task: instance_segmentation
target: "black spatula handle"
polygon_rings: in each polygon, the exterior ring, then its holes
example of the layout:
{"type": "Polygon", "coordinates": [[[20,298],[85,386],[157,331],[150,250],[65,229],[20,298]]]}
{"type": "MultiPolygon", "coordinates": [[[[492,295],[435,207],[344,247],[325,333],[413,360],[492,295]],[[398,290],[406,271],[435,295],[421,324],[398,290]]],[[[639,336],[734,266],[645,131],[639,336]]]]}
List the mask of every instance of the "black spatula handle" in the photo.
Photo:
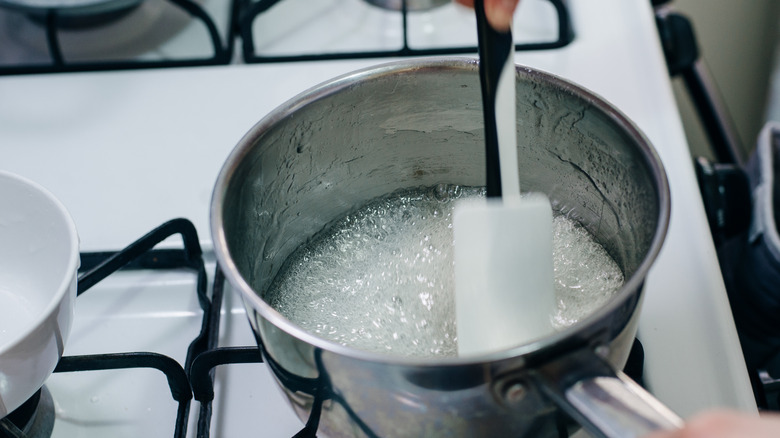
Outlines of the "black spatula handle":
{"type": "Polygon", "coordinates": [[[511,31],[499,32],[492,28],[487,21],[485,13],[483,0],[475,0],[474,5],[476,13],[478,37],[479,64],[485,131],[486,161],[486,189],[488,197],[498,197],[502,196],[500,164],[496,121],[496,92],[500,77],[506,63],[514,63],[511,53],[513,42],[511,31]]]}

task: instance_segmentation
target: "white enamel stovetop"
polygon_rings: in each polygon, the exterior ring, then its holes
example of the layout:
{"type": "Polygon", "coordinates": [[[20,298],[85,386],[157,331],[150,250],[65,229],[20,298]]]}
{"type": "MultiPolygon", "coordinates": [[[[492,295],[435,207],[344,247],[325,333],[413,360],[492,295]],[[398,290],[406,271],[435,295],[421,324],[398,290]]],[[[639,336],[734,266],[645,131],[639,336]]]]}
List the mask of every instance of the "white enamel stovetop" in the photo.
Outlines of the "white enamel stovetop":
{"type": "MultiPolygon", "coordinates": [[[[253,124],[283,101],[324,80],[383,60],[361,60],[96,73],[0,77],[0,168],[23,175],[50,189],[70,210],[80,232],[82,251],[117,250],[168,219],[185,216],[195,223],[208,256],[213,261],[208,225],[209,199],[216,176],[228,152],[253,124]]],[[[646,378],[652,392],[684,417],[712,406],[756,410],[695,180],[692,164],[657,37],[649,0],[570,0],[576,40],[564,49],[517,53],[517,62],[560,75],[601,94],[633,119],[655,145],[668,173],[672,194],[671,226],[662,252],[648,279],[639,335],[646,352],[646,378]]],[[[75,324],[65,354],[144,350],[158,351],[183,361],[186,345],[200,327],[191,274],[138,272],[116,275],[77,300],[75,324]]],[[[149,370],[125,373],[107,372],[94,376],[56,375],[49,382],[58,410],[55,437],[117,436],[171,436],[175,407],[160,376],[149,370]]],[[[269,428],[265,436],[290,436],[300,428],[261,365],[221,367],[212,436],[244,436],[248,431],[269,428]]],[[[224,345],[253,343],[238,297],[229,296],[224,345]]]]}

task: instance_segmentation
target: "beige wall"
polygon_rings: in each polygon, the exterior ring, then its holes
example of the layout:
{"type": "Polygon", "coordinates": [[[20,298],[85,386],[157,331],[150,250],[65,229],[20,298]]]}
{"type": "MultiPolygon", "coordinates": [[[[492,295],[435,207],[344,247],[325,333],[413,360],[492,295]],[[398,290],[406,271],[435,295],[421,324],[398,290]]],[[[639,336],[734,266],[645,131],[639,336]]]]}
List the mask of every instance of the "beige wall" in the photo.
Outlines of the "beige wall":
{"type": "MultiPolygon", "coordinates": [[[[780,34],[780,0],[674,0],[672,4],[675,10],[691,18],[698,40],[700,53],[720,91],[733,120],[747,154],[754,146],[756,137],[766,118],[765,113],[769,91],[770,74],[773,68],[776,43],[780,34]]],[[[674,86],[693,156],[713,156],[681,81],[676,78],[674,86]]]]}

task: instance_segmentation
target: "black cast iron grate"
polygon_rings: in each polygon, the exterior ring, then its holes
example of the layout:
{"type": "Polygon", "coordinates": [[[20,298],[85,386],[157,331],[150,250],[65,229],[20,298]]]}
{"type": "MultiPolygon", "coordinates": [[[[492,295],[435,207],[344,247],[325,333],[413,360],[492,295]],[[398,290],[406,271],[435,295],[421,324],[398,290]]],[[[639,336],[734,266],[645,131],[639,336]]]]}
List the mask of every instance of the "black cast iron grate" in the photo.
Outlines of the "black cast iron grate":
{"type": "MultiPolygon", "coordinates": [[[[283,0],[229,0],[230,18],[227,27],[221,34],[214,18],[196,0],[163,0],[179,9],[204,26],[208,35],[212,52],[212,56],[187,56],[180,58],[103,60],[99,59],[87,61],[70,60],[63,53],[60,41],[61,33],[68,28],[67,17],[56,9],[48,9],[39,20],[44,28],[49,62],[0,64],[0,76],[5,75],[121,70],[219,65],[232,63],[236,39],[241,38],[243,63],[262,63],[391,57],[448,55],[476,53],[476,46],[442,47],[420,49],[409,46],[408,13],[405,0],[400,11],[403,43],[400,49],[388,50],[356,50],[340,52],[322,52],[314,51],[291,55],[265,55],[257,52],[253,25],[258,16],[270,10],[283,0]]],[[[556,12],[557,37],[548,41],[539,41],[517,44],[515,50],[522,51],[556,49],[567,45],[575,38],[566,0],[548,0],[556,12]]]]}
{"type": "MultiPolygon", "coordinates": [[[[189,346],[184,366],[168,356],[152,352],[135,352],[73,356],[63,356],[53,372],[59,373],[146,368],[157,369],[166,376],[172,397],[178,404],[173,437],[182,438],[186,436],[192,393],[187,372],[196,356],[216,345],[216,338],[212,337],[208,329],[214,310],[218,313],[220,300],[214,306],[207,295],[207,281],[204,261],[194,225],[186,219],[174,219],[153,230],[117,253],[83,253],[77,290],[80,295],[109,275],[123,268],[167,269],[184,268],[193,270],[197,276],[197,296],[204,315],[201,331],[189,346]],[[181,250],[153,250],[155,245],[176,234],[181,235],[184,244],[181,250]]],[[[13,422],[16,416],[29,419],[27,412],[37,405],[36,400],[23,404],[24,413],[15,411],[0,421],[0,438],[26,438],[21,426],[13,422]]],[[[33,398],[39,397],[40,391],[33,398]]]]}
{"type": "Polygon", "coordinates": [[[42,18],[46,39],[46,47],[48,51],[48,63],[32,63],[22,62],[18,64],[0,65],[0,75],[75,72],[177,67],[188,67],[229,64],[234,51],[233,29],[237,12],[238,0],[232,0],[230,4],[230,20],[227,31],[222,36],[214,19],[196,0],[158,0],[164,1],[177,8],[204,26],[212,49],[212,55],[173,57],[165,57],[161,59],[133,59],[76,61],[70,60],[64,55],[60,42],[61,33],[68,28],[66,15],[56,9],[47,9],[42,18]]]}
{"type": "MultiPolygon", "coordinates": [[[[388,50],[358,50],[352,51],[324,53],[308,53],[289,55],[264,55],[256,51],[256,40],[253,34],[253,25],[258,16],[268,11],[283,0],[239,0],[239,10],[237,24],[242,43],[243,58],[246,63],[259,63],[305,61],[397,57],[449,55],[472,53],[477,53],[477,46],[441,47],[420,49],[411,47],[409,43],[409,13],[406,0],[402,0],[401,19],[402,47],[398,49],[388,50]]],[[[553,40],[516,44],[516,50],[523,51],[556,49],[567,46],[575,38],[567,5],[567,0],[548,0],[555,9],[557,25],[557,36],[553,40]]]]}

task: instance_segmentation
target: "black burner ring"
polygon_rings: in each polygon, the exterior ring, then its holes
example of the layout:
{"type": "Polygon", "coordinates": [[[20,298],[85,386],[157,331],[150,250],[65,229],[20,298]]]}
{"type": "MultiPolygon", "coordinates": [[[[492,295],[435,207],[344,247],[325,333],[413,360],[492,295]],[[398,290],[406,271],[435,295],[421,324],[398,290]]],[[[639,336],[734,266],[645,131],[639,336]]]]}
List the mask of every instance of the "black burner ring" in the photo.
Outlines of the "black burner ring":
{"type": "MultiPolygon", "coordinates": [[[[36,393],[15,410],[6,416],[6,418],[20,429],[24,429],[33,417],[38,407],[41,395],[41,390],[39,389],[36,393]]],[[[0,432],[0,437],[5,437],[4,433],[0,432]]]]}
{"type": "Polygon", "coordinates": [[[44,386],[31,397],[15,410],[0,420],[4,424],[0,424],[0,438],[12,438],[20,435],[24,437],[35,438],[41,438],[50,437],[53,429],[54,421],[54,405],[50,392],[44,386]],[[3,430],[8,430],[9,426],[11,431],[7,433],[3,430]]]}

